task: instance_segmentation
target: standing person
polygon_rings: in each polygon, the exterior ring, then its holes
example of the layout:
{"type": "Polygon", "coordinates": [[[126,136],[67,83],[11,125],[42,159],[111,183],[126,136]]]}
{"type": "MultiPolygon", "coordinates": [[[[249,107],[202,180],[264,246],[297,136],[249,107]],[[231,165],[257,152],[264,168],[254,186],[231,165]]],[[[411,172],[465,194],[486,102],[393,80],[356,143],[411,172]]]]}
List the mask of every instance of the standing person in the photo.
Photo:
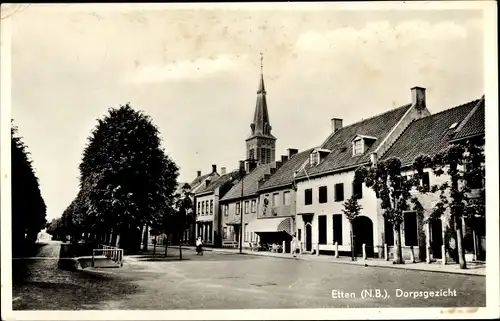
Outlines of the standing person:
{"type": "Polygon", "coordinates": [[[197,255],[200,254],[202,254],[202,244],[203,246],[202,240],[200,235],[196,241],[196,247],[197,255]]]}
{"type": "Polygon", "coordinates": [[[296,237],[296,234],[294,233],[292,238],[291,245],[291,250],[294,258],[295,256],[296,258],[296,254],[298,247],[298,241],[296,237]]]}

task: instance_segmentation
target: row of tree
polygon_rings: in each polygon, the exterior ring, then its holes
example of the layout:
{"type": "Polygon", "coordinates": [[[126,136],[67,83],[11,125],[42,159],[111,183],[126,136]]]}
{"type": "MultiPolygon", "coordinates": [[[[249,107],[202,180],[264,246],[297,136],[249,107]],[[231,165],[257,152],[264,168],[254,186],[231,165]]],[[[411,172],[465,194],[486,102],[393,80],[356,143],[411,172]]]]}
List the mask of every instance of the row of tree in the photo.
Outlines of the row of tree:
{"type": "Polygon", "coordinates": [[[38,178],[36,177],[31,158],[26,146],[18,134],[18,128],[12,124],[11,133],[11,187],[12,207],[11,212],[12,222],[12,246],[13,256],[23,255],[26,249],[33,245],[36,242],[38,233],[43,229],[46,223],[46,206],[40,190],[38,178]]]}
{"type": "MultiPolygon", "coordinates": [[[[435,193],[439,199],[426,217],[426,221],[439,220],[448,213],[449,225],[455,232],[454,238],[457,248],[457,259],[462,269],[466,269],[465,253],[463,242],[464,235],[462,222],[485,217],[485,193],[484,189],[485,169],[484,164],[485,160],[483,151],[484,139],[468,141],[464,144],[454,144],[433,156],[421,155],[415,159],[410,169],[412,173],[408,176],[408,169],[404,167],[398,158],[393,158],[367,166],[360,167],[356,170],[354,180],[358,183],[363,183],[374,191],[380,202],[384,217],[392,224],[394,236],[395,258],[394,263],[400,264],[404,263],[401,244],[401,226],[404,221],[404,211],[413,210],[423,217],[424,209],[417,194],[410,193],[415,189],[421,194],[435,193]],[[447,179],[442,182],[431,185],[422,184],[425,169],[430,169],[435,176],[447,175],[447,179]],[[481,187],[479,193],[473,195],[471,187],[481,187]]],[[[352,222],[360,213],[362,208],[358,203],[356,195],[354,195],[344,203],[344,212],[351,223],[351,234],[352,236],[352,222]]],[[[354,240],[351,236],[351,246],[354,246],[354,240]]]]}
{"type": "Polygon", "coordinates": [[[48,227],[48,232],[62,239],[69,237],[75,241],[86,238],[103,243],[118,246],[129,252],[138,252],[143,241],[147,243],[148,230],[155,234],[166,233],[176,238],[180,238],[181,234],[192,215],[192,205],[189,186],[183,186],[181,194],[175,194],[177,186],[178,168],[162,148],[158,129],[152,122],[150,117],[126,104],[109,110],[107,115],[98,121],[89,138],[79,167],[80,173],[79,192],[60,218],[53,221],[48,227]]]}

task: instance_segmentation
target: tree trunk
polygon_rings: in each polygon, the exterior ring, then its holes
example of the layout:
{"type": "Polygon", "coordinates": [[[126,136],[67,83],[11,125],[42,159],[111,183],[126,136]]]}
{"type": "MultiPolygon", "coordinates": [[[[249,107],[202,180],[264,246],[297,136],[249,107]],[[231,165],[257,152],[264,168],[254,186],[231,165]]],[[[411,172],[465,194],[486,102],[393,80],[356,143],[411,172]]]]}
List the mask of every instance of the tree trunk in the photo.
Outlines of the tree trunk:
{"type": "Polygon", "coordinates": [[[404,264],[404,261],[402,256],[401,237],[400,225],[395,225],[393,226],[394,230],[394,235],[395,255],[395,259],[394,263],[397,264],[404,264]]]}
{"type": "Polygon", "coordinates": [[[180,260],[182,260],[182,247],[181,236],[178,237],[179,243],[179,252],[180,260]]]}
{"type": "Polygon", "coordinates": [[[355,261],[355,251],[354,240],[353,229],[352,220],[350,223],[350,231],[351,249],[351,255],[352,261],[355,261]]]}
{"type": "Polygon", "coordinates": [[[165,235],[165,239],[164,237],[165,243],[165,252],[164,254],[166,258],[167,256],[168,242],[168,238],[166,233],[165,235]]]}
{"type": "Polygon", "coordinates": [[[120,234],[118,233],[117,232],[116,239],[115,247],[120,247],[120,234]]]}
{"type": "Polygon", "coordinates": [[[143,238],[143,251],[146,252],[148,251],[148,241],[149,237],[148,232],[148,225],[146,224],[145,226],[143,238]]]}
{"type": "Polygon", "coordinates": [[[468,268],[466,266],[465,253],[463,245],[463,238],[462,223],[461,218],[457,217],[455,217],[455,226],[457,239],[456,241],[458,258],[460,267],[460,269],[464,269],[468,268]]]}

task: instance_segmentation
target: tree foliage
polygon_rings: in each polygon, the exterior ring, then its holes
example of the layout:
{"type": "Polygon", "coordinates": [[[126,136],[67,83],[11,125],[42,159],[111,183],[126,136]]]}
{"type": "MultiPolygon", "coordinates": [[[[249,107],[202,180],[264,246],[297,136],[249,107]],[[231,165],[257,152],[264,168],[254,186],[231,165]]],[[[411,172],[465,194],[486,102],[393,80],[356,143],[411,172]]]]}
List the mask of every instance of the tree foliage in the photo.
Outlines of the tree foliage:
{"type": "Polygon", "coordinates": [[[80,165],[80,192],[63,214],[62,221],[73,235],[83,232],[91,232],[104,235],[134,232],[146,225],[158,227],[165,214],[171,212],[174,200],[173,193],[175,189],[178,172],[177,166],[165,153],[162,147],[158,129],[152,122],[150,117],[126,104],[117,108],[109,109],[106,116],[98,120],[88,139],[80,165]]]}
{"type": "Polygon", "coordinates": [[[361,210],[362,210],[362,206],[358,203],[358,198],[354,195],[347,200],[343,203],[343,207],[342,211],[346,216],[350,223],[351,222],[359,215],[361,210]]]}
{"type": "Polygon", "coordinates": [[[18,131],[17,127],[13,125],[11,131],[11,155],[12,209],[11,213],[12,217],[12,242],[14,254],[19,254],[25,246],[36,242],[38,233],[46,226],[46,206],[40,190],[38,178],[36,177],[31,158],[26,146],[18,135],[18,131]]]}
{"type": "MultiPolygon", "coordinates": [[[[403,212],[412,209],[411,204],[413,202],[413,209],[417,210],[422,207],[417,197],[412,197],[411,190],[419,183],[419,176],[418,172],[411,177],[403,174],[403,170],[401,162],[399,158],[389,158],[389,159],[373,164],[369,167],[364,166],[357,169],[355,173],[355,181],[364,182],[367,187],[372,189],[375,193],[377,198],[381,201],[381,207],[383,211],[383,216],[392,224],[395,237],[396,256],[395,263],[403,263],[401,244],[401,236],[400,227],[404,220],[403,212]]],[[[414,167],[419,168],[420,164],[416,163],[414,167]]]]}

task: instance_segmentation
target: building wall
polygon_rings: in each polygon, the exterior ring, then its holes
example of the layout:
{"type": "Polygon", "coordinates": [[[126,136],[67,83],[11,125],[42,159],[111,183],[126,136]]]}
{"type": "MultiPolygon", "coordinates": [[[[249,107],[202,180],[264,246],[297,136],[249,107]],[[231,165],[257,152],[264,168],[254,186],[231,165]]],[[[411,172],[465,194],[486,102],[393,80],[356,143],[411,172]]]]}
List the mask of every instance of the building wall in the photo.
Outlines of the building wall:
{"type": "Polygon", "coordinates": [[[196,198],[196,202],[195,206],[197,226],[196,227],[196,237],[201,236],[206,244],[213,244],[214,240],[214,218],[217,213],[217,209],[214,194],[208,194],[196,198]],[[204,233],[200,236],[199,226],[202,226],[205,225],[205,229],[208,229],[209,238],[206,238],[204,233]],[[208,212],[206,211],[208,207],[208,212]]]}
{"type": "Polygon", "coordinates": [[[295,216],[296,210],[296,193],[292,188],[280,189],[282,190],[266,191],[259,195],[259,202],[257,217],[259,218],[276,217],[280,217],[295,216]],[[288,205],[284,203],[284,197],[285,193],[289,193],[289,203],[288,205]],[[278,196],[278,203],[274,205],[274,196],[276,193],[278,196]],[[269,200],[267,206],[265,200],[265,199],[269,200]]]}
{"type": "MultiPolygon", "coordinates": [[[[231,226],[226,223],[241,219],[241,214],[236,214],[236,204],[240,202],[239,200],[234,200],[227,202],[221,202],[221,236],[225,227],[228,231],[226,240],[235,240],[237,241],[235,229],[239,229],[239,225],[231,226]],[[227,215],[224,214],[224,206],[228,206],[227,215]]],[[[249,225],[244,232],[248,232],[250,234],[246,242],[244,240],[243,245],[248,247],[251,240],[255,240],[255,234],[253,230],[251,230],[251,224],[249,224],[251,222],[257,218],[257,213],[259,197],[255,196],[256,197],[247,198],[242,201],[241,209],[245,212],[245,202],[248,201],[249,203],[248,213],[244,212],[243,217],[244,224],[248,224],[249,225]],[[252,214],[251,207],[251,203],[253,200],[257,202],[256,205],[256,210],[252,214]]]]}
{"type": "MultiPolygon", "coordinates": [[[[312,241],[314,250],[318,240],[318,215],[326,215],[327,244],[318,246],[320,250],[334,251],[333,234],[333,214],[342,214],[342,245],[339,245],[339,251],[350,251],[350,227],[349,222],[342,211],[344,202],[352,196],[352,183],[354,176],[354,170],[348,172],[340,173],[298,182],[297,186],[296,203],[296,228],[301,230],[301,242],[305,243],[305,225],[301,215],[304,213],[310,213],[314,214],[312,222],[312,241]],[[339,183],[344,183],[344,201],[334,202],[334,185],[339,183]],[[318,197],[318,190],[320,186],[327,186],[327,193],[328,197],[326,203],[320,204],[318,197]],[[313,201],[311,205],[305,205],[304,191],[310,188],[313,190],[313,201]]],[[[362,196],[358,203],[363,207],[360,214],[367,217],[373,222],[373,232],[374,238],[373,243],[377,245],[376,237],[378,228],[377,211],[377,200],[374,193],[363,185],[362,196]]]]}

